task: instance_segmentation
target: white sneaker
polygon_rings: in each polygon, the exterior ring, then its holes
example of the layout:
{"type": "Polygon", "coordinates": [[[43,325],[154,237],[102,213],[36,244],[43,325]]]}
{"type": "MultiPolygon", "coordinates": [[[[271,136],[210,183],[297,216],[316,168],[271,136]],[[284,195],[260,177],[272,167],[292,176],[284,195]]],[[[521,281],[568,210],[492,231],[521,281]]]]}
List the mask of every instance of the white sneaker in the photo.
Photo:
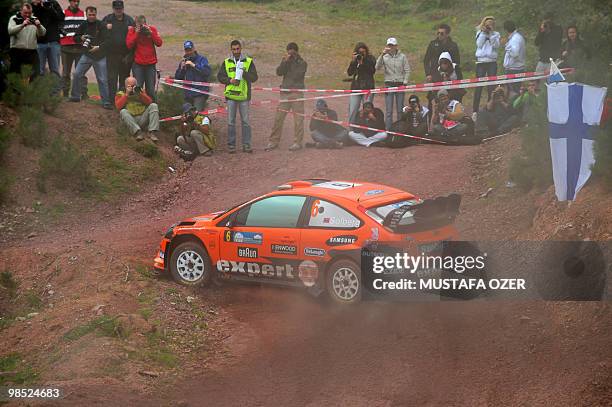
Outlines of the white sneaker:
{"type": "Polygon", "coordinates": [[[473,112],[471,118],[472,116],[472,121],[475,122],[476,122],[477,118],[478,112],[473,112]]]}

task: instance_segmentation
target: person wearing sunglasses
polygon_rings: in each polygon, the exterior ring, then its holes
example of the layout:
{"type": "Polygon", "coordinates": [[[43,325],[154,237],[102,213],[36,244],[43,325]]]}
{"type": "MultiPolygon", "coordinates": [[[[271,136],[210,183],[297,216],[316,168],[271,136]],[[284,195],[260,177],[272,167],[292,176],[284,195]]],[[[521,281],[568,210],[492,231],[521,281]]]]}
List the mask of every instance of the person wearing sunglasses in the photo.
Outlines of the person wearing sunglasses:
{"type": "Polygon", "coordinates": [[[458,79],[463,79],[460,67],[460,54],[458,45],[450,38],[451,27],[446,24],[440,24],[437,29],[435,39],[431,41],[427,49],[424,59],[424,67],[426,78],[426,82],[431,82],[434,73],[438,68],[438,61],[440,56],[443,52],[447,52],[452,56],[452,61],[456,64],[455,68],[457,72],[458,79]]]}

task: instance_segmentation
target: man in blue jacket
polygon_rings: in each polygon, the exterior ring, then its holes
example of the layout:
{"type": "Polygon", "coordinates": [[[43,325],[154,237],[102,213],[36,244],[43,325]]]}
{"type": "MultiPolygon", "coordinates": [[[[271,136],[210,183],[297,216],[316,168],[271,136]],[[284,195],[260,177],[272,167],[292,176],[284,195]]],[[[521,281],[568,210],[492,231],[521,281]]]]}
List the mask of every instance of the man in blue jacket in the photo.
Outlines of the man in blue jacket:
{"type": "MultiPolygon", "coordinates": [[[[188,40],[184,42],[184,56],[179,65],[175,73],[175,79],[202,82],[208,82],[211,71],[207,58],[202,55],[198,54],[192,41],[188,40]]],[[[198,112],[204,110],[208,96],[204,94],[196,92],[192,90],[184,90],[184,101],[195,106],[198,112]]],[[[209,86],[199,86],[189,85],[190,87],[205,91],[209,91],[209,86]]]]}

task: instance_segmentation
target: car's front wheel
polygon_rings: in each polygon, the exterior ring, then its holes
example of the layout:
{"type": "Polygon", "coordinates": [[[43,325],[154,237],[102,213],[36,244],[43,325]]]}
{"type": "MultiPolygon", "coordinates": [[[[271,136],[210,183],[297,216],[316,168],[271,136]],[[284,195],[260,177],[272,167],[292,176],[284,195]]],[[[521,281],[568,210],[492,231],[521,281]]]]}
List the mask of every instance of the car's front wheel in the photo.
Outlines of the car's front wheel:
{"type": "Polygon", "coordinates": [[[173,251],[170,260],[170,268],[172,276],[176,281],[184,285],[196,286],[209,284],[212,274],[210,258],[205,248],[200,243],[190,241],[179,244],[173,251]]]}
{"type": "Polygon", "coordinates": [[[361,280],[361,272],[360,268],[354,261],[346,259],[335,261],[328,269],[326,279],[327,277],[326,285],[329,296],[333,302],[340,304],[352,304],[360,301],[362,293],[361,280]]]}

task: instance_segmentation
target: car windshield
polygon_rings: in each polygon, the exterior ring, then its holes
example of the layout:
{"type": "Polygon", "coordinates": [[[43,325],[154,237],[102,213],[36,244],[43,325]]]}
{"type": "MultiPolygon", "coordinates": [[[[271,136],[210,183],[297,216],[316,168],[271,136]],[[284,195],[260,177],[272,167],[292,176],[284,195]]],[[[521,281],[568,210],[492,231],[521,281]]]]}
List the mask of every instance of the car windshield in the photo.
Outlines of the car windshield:
{"type": "MultiPolygon", "coordinates": [[[[385,218],[392,211],[401,207],[405,205],[412,206],[421,203],[422,200],[414,199],[412,200],[405,200],[397,202],[387,203],[380,206],[370,208],[366,210],[366,214],[377,222],[382,225],[385,218]]],[[[399,223],[399,225],[408,225],[414,223],[413,215],[413,211],[407,211],[402,218],[399,223]]]]}
{"type": "Polygon", "coordinates": [[[217,219],[223,215],[243,205],[249,201],[245,201],[241,203],[233,206],[230,208],[226,210],[224,210],[217,214],[213,219],[217,219]]]}

